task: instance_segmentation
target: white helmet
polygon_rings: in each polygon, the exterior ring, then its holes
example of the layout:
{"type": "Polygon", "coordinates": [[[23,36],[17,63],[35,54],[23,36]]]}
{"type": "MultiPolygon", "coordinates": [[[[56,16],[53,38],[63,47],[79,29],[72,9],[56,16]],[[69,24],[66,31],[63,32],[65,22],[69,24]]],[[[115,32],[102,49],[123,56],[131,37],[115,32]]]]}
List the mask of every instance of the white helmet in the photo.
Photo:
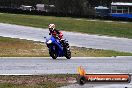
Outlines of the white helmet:
{"type": "Polygon", "coordinates": [[[49,24],[49,29],[53,29],[54,31],[55,27],[55,24],[49,24]]]}

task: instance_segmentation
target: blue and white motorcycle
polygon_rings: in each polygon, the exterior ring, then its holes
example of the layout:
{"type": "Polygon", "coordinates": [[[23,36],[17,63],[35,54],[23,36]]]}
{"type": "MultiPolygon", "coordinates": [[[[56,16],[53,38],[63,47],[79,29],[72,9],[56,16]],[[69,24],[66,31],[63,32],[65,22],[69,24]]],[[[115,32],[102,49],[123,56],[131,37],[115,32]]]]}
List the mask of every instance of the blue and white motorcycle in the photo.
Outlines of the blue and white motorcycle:
{"type": "Polygon", "coordinates": [[[46,44],[49,50],[49,55],[54,59],[56,59],[58,57],[64,57],[64,56],[68,59],[72,58],[71,57],[71,53],[70,48],[68,43],[69,42],[65,40],[61,40],[61,44],[60,41],[53,36],[51,34],[51,36],[48,40],[45,36],[44,38],[46,38],[46,44]]]}

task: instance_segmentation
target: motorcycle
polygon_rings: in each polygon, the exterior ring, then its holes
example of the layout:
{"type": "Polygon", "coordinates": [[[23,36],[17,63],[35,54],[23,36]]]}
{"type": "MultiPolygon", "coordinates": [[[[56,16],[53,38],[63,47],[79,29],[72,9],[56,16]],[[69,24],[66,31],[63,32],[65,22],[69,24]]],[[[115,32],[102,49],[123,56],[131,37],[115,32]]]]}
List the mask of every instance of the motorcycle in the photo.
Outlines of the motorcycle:
{"type": "Polygon", "coordinates": [[[68,41],[67,42],[65,38],[65,40],[61,40],[61,42],[52,35],[51,36],[48,40],[45,36],[44,38],[46,38],[46,44],[49,50],[49,55],[54,59],[56,59],[58,57],[64,57],[64,56],[68,59],[72,58],[71,57],[71,53],[68,41]]]}

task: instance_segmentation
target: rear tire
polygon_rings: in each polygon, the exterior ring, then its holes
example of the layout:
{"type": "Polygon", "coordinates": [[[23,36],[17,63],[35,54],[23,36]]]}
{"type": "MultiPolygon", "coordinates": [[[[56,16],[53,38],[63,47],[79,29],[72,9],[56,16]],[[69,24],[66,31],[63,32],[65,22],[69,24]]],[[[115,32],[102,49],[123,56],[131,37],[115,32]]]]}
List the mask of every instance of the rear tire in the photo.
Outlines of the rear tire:
{"type": "Polygon", "coordinates": [[[66,50],[66,55],[64,56],[68,59],[72,58],[71,57],[71,51],[70,50],[66,50]]]}

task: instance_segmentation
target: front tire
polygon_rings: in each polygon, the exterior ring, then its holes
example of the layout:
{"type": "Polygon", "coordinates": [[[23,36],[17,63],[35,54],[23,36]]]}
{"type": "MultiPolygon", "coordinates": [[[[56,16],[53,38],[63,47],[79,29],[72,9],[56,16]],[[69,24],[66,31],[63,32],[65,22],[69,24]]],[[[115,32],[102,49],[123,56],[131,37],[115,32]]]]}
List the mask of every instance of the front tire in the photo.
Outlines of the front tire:
{"type": "Polygon", "coordinates": [[[56,52],[50,51],[49,53],[52,58],[55,59],[57,58],[57,56],[56,52]]]}

